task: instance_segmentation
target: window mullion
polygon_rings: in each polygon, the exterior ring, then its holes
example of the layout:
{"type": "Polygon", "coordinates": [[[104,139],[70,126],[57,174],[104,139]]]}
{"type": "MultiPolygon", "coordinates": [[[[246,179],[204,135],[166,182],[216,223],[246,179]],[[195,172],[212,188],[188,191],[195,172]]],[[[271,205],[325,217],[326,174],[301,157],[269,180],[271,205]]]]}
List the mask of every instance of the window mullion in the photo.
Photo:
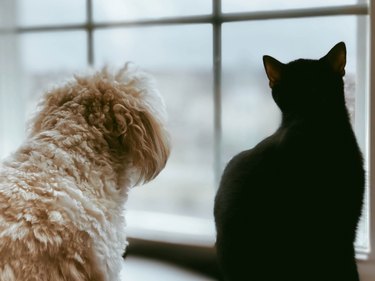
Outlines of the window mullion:
{"type": "Polygon", "coordinates": [[[92,66],[94,63],[94,55],[93,36],[93,30],[94,26],[93,21],[93,17],[92,0],[86,0],[86,22],[87,42],[87,57],[88,65],[92,66]]]}
{"type": "Polygon", "coordinates": [[[213,82],[214,104],[214,166],[215,186],[218,186],[221,174],[221,164],[222,133],[221,99],[222,85],[222,53],[221,14],[221,0],[213,0],[213,67],[213,82]]]}

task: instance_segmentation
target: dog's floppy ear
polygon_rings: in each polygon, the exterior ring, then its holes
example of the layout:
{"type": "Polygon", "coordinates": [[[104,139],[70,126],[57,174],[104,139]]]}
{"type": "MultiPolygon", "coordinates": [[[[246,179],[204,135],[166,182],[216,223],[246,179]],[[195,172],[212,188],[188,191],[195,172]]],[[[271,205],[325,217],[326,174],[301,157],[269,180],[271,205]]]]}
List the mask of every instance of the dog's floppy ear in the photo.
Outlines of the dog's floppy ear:
{"type": "Polygon", "coordinates": [[[128,126],[131,126],[133,123],[133,118],[127,109],[123,105],[119,104],[115,104],[113,107],[113,110],[115,118],[115,123],[117,127],[117,131],[119,135],[126,135],[128,126]]]}
{"type": "Polygon", "coordinates": [[[114,116],[121,144],[125,152],[126,157],[130,159],[132,166],[136,168],[139,173],[139,178],[136,183],[145,183],[155,178],[165,165],[169,155],[169,141],[166,137],[165,129],[161,126],[149,112],[132,106],[123,104],[115,104],[113,107],[114,116]]]}

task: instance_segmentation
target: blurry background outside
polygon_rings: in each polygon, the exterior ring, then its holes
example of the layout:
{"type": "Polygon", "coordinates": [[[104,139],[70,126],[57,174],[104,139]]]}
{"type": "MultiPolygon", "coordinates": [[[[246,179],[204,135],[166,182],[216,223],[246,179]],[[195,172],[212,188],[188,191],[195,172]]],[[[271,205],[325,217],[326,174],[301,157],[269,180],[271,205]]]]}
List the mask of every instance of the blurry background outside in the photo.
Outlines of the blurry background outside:
{"type": "MultiPolygon", "coordinates": [[[[350,0],[284,0],[221,0],[150,0],[0,0],[0,158],[6,157],[19,146],[25,136],[25,122],[33,111],[40,94],[54,84],[60,83],[91,66],[98,68],[106,65],[120,67],[129,60],[156,77],[158,87],[166,102],[173,147],[170,159],[165,169],[156,180],[145,186],[131,190],[127,207],[128,226],[131,233],[151,239],[170,239],[185,243],[214,244],[213,201],[221,173],[229,159],[242,150],[250,148],[265,137],[273,133],[280,123],[280,112],[272,100],[261,58],[266,54],[285,62],[298,58],[321,58],[338,42],[345,41],[348,52],[346,72],[346,95],[354,126],[362,149],[367,157],[366,137],[366,115],[368,79],[367,1],[350,0]]],[[[358,237],[358,247],[364,254],[368,249],[368,211],[365,211],[358,237]]]]}

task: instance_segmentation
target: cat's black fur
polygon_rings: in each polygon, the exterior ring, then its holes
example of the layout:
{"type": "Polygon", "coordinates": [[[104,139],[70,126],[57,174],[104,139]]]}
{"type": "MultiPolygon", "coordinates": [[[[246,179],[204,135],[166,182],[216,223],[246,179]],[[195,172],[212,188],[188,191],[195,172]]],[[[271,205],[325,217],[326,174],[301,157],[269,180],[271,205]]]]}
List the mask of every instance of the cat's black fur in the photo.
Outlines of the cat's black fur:
{"type": "Polygon", "coordinates": [[[282,112],[282,123],[276,132],[251,149],[240,153],[231,160],[224,171],[216,197],[214,210],[217,233],[217,241],[216,246],[220,264],[225,280],[250,281],[359,281],[353,244],[362,206],[365,180],[362,156],[350,123],[348,112],[345,103],[342,77],[345,73],[346,53],[345,44],[341,41],[328,54],[319,60],[310,60],[300,59],[287,64],[283,64],[268,56],[264,56],[263,61],[269,79],[273,97],[282,112]]]}

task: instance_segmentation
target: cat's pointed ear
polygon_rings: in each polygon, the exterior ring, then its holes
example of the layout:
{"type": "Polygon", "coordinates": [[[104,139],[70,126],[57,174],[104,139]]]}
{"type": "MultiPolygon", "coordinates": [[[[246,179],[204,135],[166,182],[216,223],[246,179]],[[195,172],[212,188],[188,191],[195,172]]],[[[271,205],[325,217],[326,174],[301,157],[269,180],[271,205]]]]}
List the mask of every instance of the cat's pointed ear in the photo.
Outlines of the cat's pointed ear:
{"type": "Polygon", "coordinates": [[[283,69],[284,64],[282,63],[270,56],[265,55],[264,57],[263,55],[263,62],[267,76],[268,76],[269,82],[270,87],[273,88],[275,84],[276,84],[280,81],[281,77],[282,67],[283,69]]]}
{"type": "Polygon", "coordinates": [[[341,42],[337,44],[328,52],[328,54],[321,59],[323,59],[327,61],[331,67],[333,71],[343,76],[345,75],[346,55],[346,47],[344,42],[341,42]]]}

